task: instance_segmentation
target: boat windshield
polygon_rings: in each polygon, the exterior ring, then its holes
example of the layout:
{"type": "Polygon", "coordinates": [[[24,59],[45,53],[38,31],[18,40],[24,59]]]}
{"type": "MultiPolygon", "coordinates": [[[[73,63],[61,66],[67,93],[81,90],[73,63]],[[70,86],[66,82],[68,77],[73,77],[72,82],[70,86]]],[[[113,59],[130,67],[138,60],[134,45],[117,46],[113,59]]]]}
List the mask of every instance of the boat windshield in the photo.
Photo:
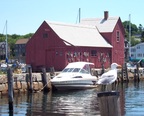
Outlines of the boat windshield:
{"type": "Polygon", "coordinates": [[[68,68],[70,69],[66,72],[72,72],[74,68],[68,68]]]}
{"type": "Polygon", "coordinates": [[[89,73],[89,71],[84,69],[81,69],[80,73],[90,74],[89,73]]]}
{"type": "Polygon", "coordinates": [[[90,72],[90,66],[86,64],[81,70],[80,73],[82,73],[89,74],[90,72]]]}
{"type": "Polygon", "coordinates": [[[62,72],[68,72],[69,68],[65,68],[62,72]]]}
{"type": "Polygon", "coordinates": [[[90,69],[89,65],[85,64],[87,65],[85,65],[81,68],[77,67],[78,68],[69,67],[65,68],[62,72],[64,73],[69,72],[77,73],[78,72],[86,74],[89,74],[90,73],[90,69]]]}
{"type": "Polygon", "coordinates": [[[73,72],[74,73],[78,72],[88,74],[89,72],[89,70],[78,68],[66,68],[61,72],[65,73],[68,72],[73,72]]]}
{"type": "Polygon", "coordinates": [[[71,72],[79,72],[80,70],[80,68],[76,68],[71,72]]]}
{"type": "Polygon", "coordinates": [[[66,68],[61,72],[79,72],[80,70],[80,68],[66,68]]]}

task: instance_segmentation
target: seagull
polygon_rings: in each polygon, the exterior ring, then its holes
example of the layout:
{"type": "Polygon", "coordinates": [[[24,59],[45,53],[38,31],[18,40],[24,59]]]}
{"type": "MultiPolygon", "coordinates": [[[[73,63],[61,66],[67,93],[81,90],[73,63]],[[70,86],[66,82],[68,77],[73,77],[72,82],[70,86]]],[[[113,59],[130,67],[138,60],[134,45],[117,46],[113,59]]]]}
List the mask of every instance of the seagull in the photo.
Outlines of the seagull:
{"type": "Polygon", "coordinates": [[[97,82],[97,84],[107,85],[111,84],[116,81],[117,77],[117,68],[122,66],[120,65],[119,65],[116,63],[112,63],[111,66],[111,70],[110,70],[107,72],[101,75],[97,82]]]}

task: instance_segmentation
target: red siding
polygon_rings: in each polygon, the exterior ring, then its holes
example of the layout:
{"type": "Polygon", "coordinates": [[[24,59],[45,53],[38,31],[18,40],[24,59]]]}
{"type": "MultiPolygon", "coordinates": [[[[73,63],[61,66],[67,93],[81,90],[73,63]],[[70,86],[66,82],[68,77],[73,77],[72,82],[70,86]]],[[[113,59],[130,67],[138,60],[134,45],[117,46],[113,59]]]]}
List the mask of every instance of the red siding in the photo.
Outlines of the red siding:
{"type": "Polygon", "coordinates": [[[101,48],[93,47],[88,47],[70,46],[66,46],[63,41],[63,40],[58,37],[54,31],[50,28],[48,24],[44,21],[33,36],[29,41],[27,44],[26,49],[26,63],[32,65],[33,70],[37,70],[44,66],[45,67],[48,69],[51,67],[54,67],[56,71],[57,70],[61,70],[69,63],[67,62],[82,61],[89,61],[94,63],[95,64],[95,68],[101,68],[102,64],[101,60],[103,57],[104,62],[104,66],[105,68],[109,67],[112,62],[116,62],[120,64],[122,64],[124,61],[124,37],[122,32],[120,36],[121,37],[120,42],[116,42],[115,37],[116,39],[116,30],[121,30],[120,24],[121,22],[119,21],[114,30],[113,33],[103,33],[102,36],[107,39],[108,42],[112,44],[113,48],[114,49],[101,48]],[[91,56],[91,51],[94,50],[97,52],[96,56],[91,56]]]}
{"type": "Polygon", "coordinates": [[[114,49],[112,49],[112,59],[113,57],[112,61],[115,62],[116,62],[122,65],[124,62],[124,37],[123,30],[121,28],[121,24],[120,19],[114,29],[112,36],[112,41],[113,43],[112,44],[114,49]],[[118,43],[117,40],[116,34],[118,30],[120,33],[120,40],[118,43]]]}
{"type": "Polygon", "coordinates": [[[56,57],[56,49],[61,50],[59,49],[66,45],[61,41],[61,40],[53,31],[47,24],[48,23],[44,22],[42,24],[33,36],[29,41],[27,44],[26,51],[27,52],[26,57],[26,62],[27,64],[31,64],[34,70],[36,70],[38,68],[43,66],[48,68],[52,67],[56,67],[56,69],[62,69],[63,66],[60,65],[63,64],[64,56],[56,57]],[[43,37],[45,33],[46,35],[47,33],[47,37],[43,37]],[[57,62],[58,61],[60,62],[57,62]]]}
{"type": "Polygon", "coordinates": [[[122,25],[121,20],[119,19],[113,31],[114,32],[108,33],[101,33],[104,38],[113,46],[112,53],[112,62],[115,62],[119,64],[123,65],[124,61],[124,38],[125,40],[124,35],[124,29],[122,25]],[[121,41],[117,42],[116,34],[118,30],[120,33],[120,40],[121,41]]]}

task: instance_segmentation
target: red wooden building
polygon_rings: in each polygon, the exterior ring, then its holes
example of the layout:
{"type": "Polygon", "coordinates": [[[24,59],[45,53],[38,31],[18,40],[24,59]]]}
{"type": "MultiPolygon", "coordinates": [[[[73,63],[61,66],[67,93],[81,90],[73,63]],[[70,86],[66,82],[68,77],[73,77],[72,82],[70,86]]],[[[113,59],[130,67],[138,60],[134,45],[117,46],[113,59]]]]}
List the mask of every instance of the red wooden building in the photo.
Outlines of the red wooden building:
{"type": "Polygon", "coordinates": [[[69,62],[82,61],[87,61],[95,63],[95,68],[100,68],[103,62],[105,68],[109,67],[112,62],[117,62],[117,63],[122,65],[124,62],[124,29],[121,22],[120,17],[108,17],[108,12],[104,12],[104,16],[103,18],[93,19],[83,19],[80,24],[70,24],[60,23],[54,22],[44,21],[32,37],[28,42],[26,48],[26,63],[31,65],[33,69],[34,70],[38,70],[42,67],[46,67],[48,70],[50,67],[54,67],[56,71],[57,70],[62,70],[69,62]]]}

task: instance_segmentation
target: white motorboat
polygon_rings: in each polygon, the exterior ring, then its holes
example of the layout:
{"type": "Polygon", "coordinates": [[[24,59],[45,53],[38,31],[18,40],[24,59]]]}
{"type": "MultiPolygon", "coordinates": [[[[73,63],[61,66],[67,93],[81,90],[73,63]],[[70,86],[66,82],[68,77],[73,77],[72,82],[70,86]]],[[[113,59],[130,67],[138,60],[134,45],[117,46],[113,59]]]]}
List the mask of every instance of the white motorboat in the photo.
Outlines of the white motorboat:
{"type": "Polygon", "coordinates": [[[59,90],[74,89],[85,89],[97,87],[96,83],[97,81],[97,77],[92,75],[91,72],[91,67],[92,69],[91,65],[95,66],[93,65],[95,64],[88,62],[72,62],[74,63],[69,63],[63,70],[63,71],[52,79],[51,78],[51,83],[55,88],[59,90]]]}

